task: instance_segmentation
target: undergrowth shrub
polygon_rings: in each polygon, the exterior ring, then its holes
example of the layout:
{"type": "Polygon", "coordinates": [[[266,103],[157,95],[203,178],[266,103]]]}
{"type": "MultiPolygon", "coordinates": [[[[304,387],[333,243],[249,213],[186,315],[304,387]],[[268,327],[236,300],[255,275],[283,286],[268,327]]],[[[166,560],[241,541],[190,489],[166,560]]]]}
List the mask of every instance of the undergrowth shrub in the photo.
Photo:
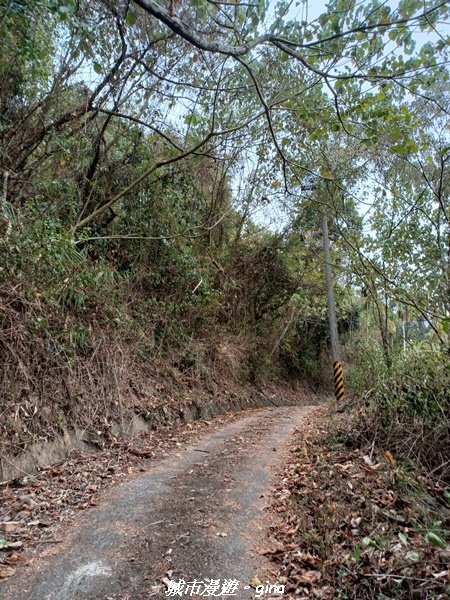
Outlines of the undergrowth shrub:
{"type": "Polygon", "coordinates": [[[366,338],[361,338],[354,343],[347,346],[345,350],[344,362],[347,366],[346,373],[348,376],[349,389],[359,398],[365,398],[374,394],[374,385],[376,385],[378,390],[378,395],[383,387],[389,388],[389,376],[387,366],[383,354],[381,346],[366,338]]]}
{"type": "Polygon", "coordinates": [[[428,349],[423,346],[413,347],[397,358],[390,380],[380,393],[380,401],[388,417],[396,415],[406,422],[412,424],[417,417],[428,423],[438,423],[448,418],[450,405],[450,362],[448,354],[436,349],[428,349]]]}
{"type": "Polygon", "coordinates": [[[38,299],[43,307],[58,307],[64,311],[81,314],[95,308],[98,304],[113,306],[115,299],[113,289],[124,276],[117,273],[110,267],[106,259],[90,260],[87,251],[75,243],[69,236],[67,231],[54,219],[40,215],[38,211],[32,211],[26,216],[33,221],[25,225],[22,221],[15,221],[10,237],[0,246],[0,256],[3,266],[0,272],[0,285],[12,283],[22,290],[29,301],[38,299]]]}
{"type": "Polygon", "coordinates": [[[321,370],[323,362],[322,352],[324,348],[327,335],[327,327],[325,319],[319,317],[315,319],[305,320],[299,320],[293,330],[292,334],[284,339],[280,349],[280,358],[289,376],[295,378],[307,380],[311,383],[315,383],[321,370]]]}
{"type": "Polygon", "coordinates": [[[448,462],[448,449],[450,445],[450,357],[445,348],[432,346],[431,344],[422,343],[411,345],[403,351],[399,351],[392,356],[392,364],[389,369],[384,361],[382,351],[375,344],[362,349],[353,368],[350,382],[354,393],[366,399],[366,409],[362,414],[362,429],[365,435],[378,438],[385,447],[415,461],[445,478],[450,477],[450,466],[448,462]]]}

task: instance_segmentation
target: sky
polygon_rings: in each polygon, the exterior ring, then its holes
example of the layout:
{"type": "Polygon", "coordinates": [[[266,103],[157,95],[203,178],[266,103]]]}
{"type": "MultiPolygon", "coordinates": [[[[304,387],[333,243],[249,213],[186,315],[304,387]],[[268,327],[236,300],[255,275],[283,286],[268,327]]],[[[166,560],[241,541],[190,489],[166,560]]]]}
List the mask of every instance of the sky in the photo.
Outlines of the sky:
{"type": "MultiPolygon", "coordinates": [[[[287,16],[290,19],[302,21],[303,20],[310,22],[316,19],[322,14],[327,11],[326,6],[329,1],[321,0],[292,0],[290,9],[287,16]]],[[[430,40],[430,35],[426,32],[417,32],[414,37],[419,47],[430,40]]],[[[388,6],[393,10],[398,7],[400,0],[386,0],[382,3],[388,6]]],[[[269,13],[269,18],[271,13],[278,2],[274,2],[269,0],[270,4],[269,13]]],[[[450,25],[448,26],[443,26],[441,30],[450,36],[450,25]]],[[[368,4],[368,0],[357,0],[357,4],[368,4]]],[[[428,0],[424,0],[424,5],[432,3],[428,0]]]]}

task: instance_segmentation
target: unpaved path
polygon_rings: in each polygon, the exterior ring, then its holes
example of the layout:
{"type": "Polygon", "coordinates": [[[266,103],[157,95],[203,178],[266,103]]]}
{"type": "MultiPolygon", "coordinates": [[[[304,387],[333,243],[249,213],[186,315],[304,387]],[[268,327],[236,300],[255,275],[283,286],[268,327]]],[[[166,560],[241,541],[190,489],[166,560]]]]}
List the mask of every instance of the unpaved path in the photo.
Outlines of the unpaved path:
{"type": "MultiPolygon", "coordinates": [[[[257,411],[206,436],[194,445],[155,464],[143,475],[105,493],[97,507],[80,515],[77,521],[65,534],[63,543],[46,551],[9,581],[0,582],[0,597],[5,600],[131,599],[166,598],[163,579],[192,581],[196,580],[238,580],[241,584],[232,597],[242,600],[255,597],[248,583],[257,575],[262,582],[269,580],[261,551],[266,541],[264,508],[274,467],[279,467],[294,431],[315,408],[284,407],[257,411]]],[[[183,597],[201,597],[189,593],[183,597]]]]}

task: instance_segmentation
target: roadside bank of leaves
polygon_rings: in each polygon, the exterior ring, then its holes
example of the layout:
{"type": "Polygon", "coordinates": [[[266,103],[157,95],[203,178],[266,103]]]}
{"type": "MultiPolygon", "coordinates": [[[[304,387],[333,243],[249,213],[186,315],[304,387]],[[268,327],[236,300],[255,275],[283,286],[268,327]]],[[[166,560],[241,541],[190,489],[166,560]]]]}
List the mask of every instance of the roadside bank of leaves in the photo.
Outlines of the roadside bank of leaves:
{"type": "Polygon", "coordinates": [[[271,548],[266,554],[279,567],[278,582],[285,584],[287,597],[297,598],[398,600],[403,599],[446,599],[450,597],[450,502],[450,492],[439,481],[399,464],[389,449],[377,448],[372,445],[356,448],[352,443],[352,429],[347,417],[333,417],[331,425],[326,415],[321,423],[310,423],[293,451],[291,459],[274,491],[273,510],[278,513],[277,524],[271,528],[271,548]]]}

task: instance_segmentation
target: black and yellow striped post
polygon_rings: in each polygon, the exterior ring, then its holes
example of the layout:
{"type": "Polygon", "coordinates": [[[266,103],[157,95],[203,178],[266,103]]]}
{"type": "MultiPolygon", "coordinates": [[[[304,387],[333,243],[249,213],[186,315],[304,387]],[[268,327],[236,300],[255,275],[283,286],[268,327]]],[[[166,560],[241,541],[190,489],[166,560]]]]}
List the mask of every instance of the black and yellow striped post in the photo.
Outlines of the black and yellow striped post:
{"type": "Polygon", "coordinates": [[[335,389],[335,393],[336,401],[339,402],[344,399],[344,385],[342,363],[339,361],[335,361],[333,364],[334,381],[335,389]]]}

